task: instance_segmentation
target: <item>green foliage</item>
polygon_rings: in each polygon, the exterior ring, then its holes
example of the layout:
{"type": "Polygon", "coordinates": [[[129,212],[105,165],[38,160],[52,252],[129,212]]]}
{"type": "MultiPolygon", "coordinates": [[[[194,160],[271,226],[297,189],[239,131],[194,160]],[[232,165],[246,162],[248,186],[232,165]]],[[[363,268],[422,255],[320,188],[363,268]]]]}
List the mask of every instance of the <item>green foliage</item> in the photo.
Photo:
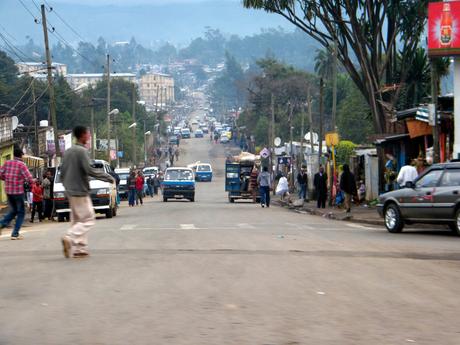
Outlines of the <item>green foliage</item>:
{"type": "Polygon", "coordinates": [[[341,139],[350,140],[357,143],[362,144],[369,142],[368,138],[373,133],[373,129],[369,107],[363,96],[357,89],[351,80],[345,76],[340,76],[338,80],[339,99],[337,115],[337,126],[341,139]]]}
{"type": "Polygon", "coordinates": [[[343,140],[339,142],[339,144],[335,147],[336,149],[336,161],[338,165],[350,164],[350,158],[354,155],[354,151],[357,145],[352,142],[352,141],[343,140]]]}

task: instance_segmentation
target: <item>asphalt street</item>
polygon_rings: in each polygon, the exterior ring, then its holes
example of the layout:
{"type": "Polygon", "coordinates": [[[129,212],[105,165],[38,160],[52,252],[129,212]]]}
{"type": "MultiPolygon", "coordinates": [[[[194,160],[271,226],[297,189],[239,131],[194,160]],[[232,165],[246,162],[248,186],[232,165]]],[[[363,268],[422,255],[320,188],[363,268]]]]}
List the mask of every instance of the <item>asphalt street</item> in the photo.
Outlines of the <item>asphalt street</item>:
{"type": "Polygon", "coordinates": [[[460,318],[460,240],[443,231],[410,231],[400,234],[389,234],[383,228],[330,220],[315,216],[294,213],[278,207],[265,209],[248,202],[229,203],[224,189],[223,170],[227,146],[209,143],[209,138],[181,141],[180,164],[185,165],[197,161],[212,162],[216,178],[210,183],[198,183],[195,203],[180,201],[163,203],[160,198],[148,199],[144,206],[129,208],[124,203],[114,219],[99,218],[90,235],[91,258],[68,260],[62,256],[60,240],[68,223],[44,223],[24,232],[25,241],[10,241],[7,232],[0,239],[0,345],[81,344],[133,344],[242,344],[278,345],[311,344],[368,345],[425,344],[460,345],[460,329],[457,322],[460,318]]]}

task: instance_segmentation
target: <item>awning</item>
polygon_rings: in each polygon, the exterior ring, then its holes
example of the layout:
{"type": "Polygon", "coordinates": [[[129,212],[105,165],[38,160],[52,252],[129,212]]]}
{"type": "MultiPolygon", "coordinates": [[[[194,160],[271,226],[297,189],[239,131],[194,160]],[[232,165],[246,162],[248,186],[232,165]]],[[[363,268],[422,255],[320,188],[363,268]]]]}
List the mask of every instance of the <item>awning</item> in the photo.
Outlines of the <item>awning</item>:
{"type": "Polygon", "coordinates": [[[23,156],[22,158],[25,164],[30,168],[41,168],[45,167],[45,163],[44,159],[38,157],[30,156],[23,156]]]}

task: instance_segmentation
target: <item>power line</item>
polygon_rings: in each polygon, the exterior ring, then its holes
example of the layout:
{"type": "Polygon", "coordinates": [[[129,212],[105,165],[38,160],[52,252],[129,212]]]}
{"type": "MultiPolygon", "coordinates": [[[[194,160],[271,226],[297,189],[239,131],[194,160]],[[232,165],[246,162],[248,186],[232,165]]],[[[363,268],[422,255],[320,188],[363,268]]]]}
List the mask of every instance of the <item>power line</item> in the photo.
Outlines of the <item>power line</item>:
{"type": "Polygon", "coordinates": [[[37,97],[33,103],[32,103],[26,108],[18,114],[15,116],[19,117],[29,110],[29,109],[37,103],[39,99],[40,99],[44,96],[47,91],[49,87],[48,85],[38,98],[37,97]]]}
{"type": "Polygon", "coordinates": [[[69,23],[56,11],[54,7],[49,4],[46,0],[44,0],[44,2],[48,7],[50,12],[54,13],[60,20],[60,21],[70,29],[81,41],[85,41],[85,40],[69,23]]]}
{"type": "MultiPolygon", "coordinates": [[[[16,51],[17,48],[14,47],[2,33],[0,33],[0,37],[4,42],[9,49],[10,53],[17,57],[19,60],[20,61],[25,63],[24,58],[24,56],[21,57],[16,51]]],[[[21,53],[20,50],[19,53],[21,53]]],[[[27,57],[26,58],[27,60],[27,57]]]]}
{"type": "Polygon", "coordinates": [[[34,19],[35,23],[39,23],[40,22],[33,13],[25,4],[22,0],[18,0],[25,9],[34,19]]]}
{"type": "MultiPolygon", "coordinates": [[[[36,62],[37,60],[29,56],[16,46],[4,35],[3,36],[0,32],[0,36],[5,43],[9,46],[14,55],[18,57],[20,61],[25,62],[22,58],[26,57],[26,60],[32,61],[36,62]],[[21,57],[17,55],[16,51],[23,56],[21,57]]],[[[0,28],[2,28],[6,35],[11,36],[12,40],[17,42],[17,40],[1,25],[0,24],[0,28]]]]}
{"type": "Polygon", "coordinates": [[[31,82],[26,90],[15,104],[10,110],[10,111],[15,109],[19,104],[25,96],[29,91],[31,88],[34,81],[33,78],[32,78],[31,82]]]}

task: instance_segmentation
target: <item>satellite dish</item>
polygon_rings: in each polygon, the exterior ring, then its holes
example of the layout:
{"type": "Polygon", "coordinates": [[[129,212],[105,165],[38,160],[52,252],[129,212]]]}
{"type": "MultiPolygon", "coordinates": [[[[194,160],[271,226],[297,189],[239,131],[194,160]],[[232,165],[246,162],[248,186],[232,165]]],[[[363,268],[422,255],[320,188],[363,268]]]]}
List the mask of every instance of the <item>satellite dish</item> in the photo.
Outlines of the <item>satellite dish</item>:
{"type": "Polygon", "coordinates": [[[312,139],[311,137],[313,137],[313,143],[318,143],[319,138],[318,134],[313,132],[314,133],[308,132],[305,136],[304,138],[305,140],[310,142],[311,138],[312,139]]]}
{"type": "Polygon", "coordinates": [[[12,119],[12,130],[14,130],[18,127],[19,121],[17,116],[14,116],[10,119],[12,119]]]}
{"type": "Polygon", "coordinates": [[[274,139],[274,142],[275,146],[279,147],[281,144],[281,138],[277,137],[274,139]]]}

